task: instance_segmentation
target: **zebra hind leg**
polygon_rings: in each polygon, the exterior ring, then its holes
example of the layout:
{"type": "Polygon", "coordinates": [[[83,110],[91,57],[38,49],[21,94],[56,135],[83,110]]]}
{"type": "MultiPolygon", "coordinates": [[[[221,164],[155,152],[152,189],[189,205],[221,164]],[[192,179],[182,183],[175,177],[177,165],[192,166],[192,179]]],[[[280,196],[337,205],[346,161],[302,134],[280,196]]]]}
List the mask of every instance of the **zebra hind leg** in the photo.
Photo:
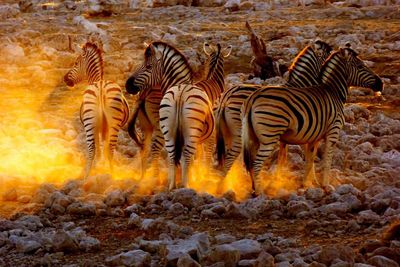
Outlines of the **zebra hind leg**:
{"type": "Polygon", "coordinates": [[[276,176],[278,178],[282,176],[284,171],[282,170],[286,167],[287,163],[288,147],[288,145],[281,141],[279,150],[277,163],[276,176]]]}
{"type": "Polygon", "coordinates": [[[241,140],[241,135],[233,135],[232,140],[232,144],[230,148],[228,149],[225,162],[225,170],[226,174],[229,172],[232,167],[233,164],[240,154],[242,145],[241,140]]]}
{"type": "Polygon", "coordinates": [[[87,147],[87,152],[86,165],[84,169],[84,174],[83,176],[84,180],[87,180],[88,176],[89,177],[92,167],[94,167],[94,161],[95,155],[99,148],[99,143],[97,139],[94,135],[93,133],[91,134],[87,134],[87,141],[86,139],[87,147]]]}
{"type": "Polygon", "coordinates": [[[141,169],[141,179],[142,181],[145,177],[146,171],[148,166],[149,156],[149,149],[151,145],[151,135],[145,132],[144,134],[143,149],[140,150],[141,169]]]}
{"type": "Polygon", "coordinates": [[[261,185],[259,179],[260,179],[259,175],[264,165],[268,165],[269,167],[272,157],[272,155],[279,141],[279,135],[276,135],[276,136],[269,138],[267,142],[264,142],[260,143],[260,145],[253,163],[254,167],[254,171],[252,179],[253,185],[253,191],[251,195],[256,196],[262,193],[261,185]]]}

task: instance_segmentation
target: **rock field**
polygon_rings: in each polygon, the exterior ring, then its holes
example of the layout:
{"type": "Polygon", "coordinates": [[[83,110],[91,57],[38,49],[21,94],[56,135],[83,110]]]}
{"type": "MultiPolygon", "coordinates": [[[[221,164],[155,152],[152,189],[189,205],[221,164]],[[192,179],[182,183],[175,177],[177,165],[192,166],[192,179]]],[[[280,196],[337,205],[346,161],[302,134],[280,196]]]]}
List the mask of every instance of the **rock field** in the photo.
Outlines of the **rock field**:
{"type": "MultiPolygon", "coordinates": [[[[0,266],[277,266],[312,267],[335,266],[376,267],[399,266],[400,262],[400,29],[400,2],[396,0],[346,0],[324,5],[324,1],[308,0],[304,8],[297,6],[296,1],[280,0],[269,1],[253,0],[92,0],[88,1],[28,0],[5,0],[0,3],[0,93],[0,106],[5,111],[0,113],[0,266]],[[105,77],[123,86],[127,78],[143,58],[144,42],[163,40],[173,44],[185,54],[200,79],[205,58],[202,47],[204,41],[233,46],[232,54],[225,62],[228,86],[239,83],[270,84],[284,83],[285,78],[277,77],[264,81],[250,76],[251,45],[244,25],[246,20],[266,42],[268,53],[287,66],[302,48],[318,37],[337,48],[349,42],[372,69],[384,79],[385,88],[381,99],[375,99],[369,89],[352,88],[345,111],[346,122],[335,151],[332,169],[333,190],[329,193],[315,187],[297,191],[297,181],[304,171],[304,154],[299,146],[290,146],[288,176],[274,181],[268,172],[264,174],[267,194],[253,199],[248,198],[250,183],[247,176],[240,172],[240,163],[234,168],[236,173],[219,186],[220,178],[206,177],[191,182],[192,189],[180,189],[167,193],[163,191],[164,180],[159,181],[151,177],[139,181],[138,148],[133,144],[125,130],[120,133],[116,159],[116,169],[112,177],[100,165],[96,173],[85,183],[77,179],[84,162],[85,142],[78,116],[83,87],[68,88],[61,80],[79,53],[79,47],[91,32],[98,34],[104,43],[105,77]]],[[[132,107],[135,96],[125,95],[132,107]]],[[[316,165],[319,176],[320,156],[316,165]]]]}

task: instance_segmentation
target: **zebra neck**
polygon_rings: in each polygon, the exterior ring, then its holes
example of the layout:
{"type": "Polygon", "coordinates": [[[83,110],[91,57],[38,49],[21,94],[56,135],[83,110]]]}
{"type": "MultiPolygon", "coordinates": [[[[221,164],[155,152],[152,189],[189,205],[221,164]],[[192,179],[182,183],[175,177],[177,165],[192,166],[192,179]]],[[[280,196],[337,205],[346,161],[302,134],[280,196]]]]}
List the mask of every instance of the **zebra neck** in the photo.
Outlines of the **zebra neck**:
{"type": "Polygon", "coordinates": [[[322,83],[332,95],[340,99],[343,103],[346,102],[348,93],[348,85],[347,80],[349,75],[346,71],[343,63],[342,63],[340,58],[333,57],[325,63],[321,72],[321,79],[322,83]]]}
{"type": "Polygon", "coordinates": [[[103,80],[103,70],[102,61],[101,58],[98,62],[97,60],[93,61],[93,64],[88,65],[86,68],[87,75],[87,79],[89,84],[92,84],[101,80],[103,80]]]}
{"type": "Polygon", "coordinates": [[[173,86],[185,83],[186,84],[191,84],[193,80],[192,70],[191,69],[188,65],[184,64],[177,64],[177,67],[165,70],[164,69],[164,74],[159,88],[164,95],[166,91],[173,86]]]}
{"type": "Polygon", "coordinates": [[[316,85],[320,83],[319,76],[322,64],[318,59],[314,51],[311,47],[307,47],[300,52],[293,62],[289,69],[289,76],[287,81],[286,86],[295,87],[306,87],[316,85]]]}

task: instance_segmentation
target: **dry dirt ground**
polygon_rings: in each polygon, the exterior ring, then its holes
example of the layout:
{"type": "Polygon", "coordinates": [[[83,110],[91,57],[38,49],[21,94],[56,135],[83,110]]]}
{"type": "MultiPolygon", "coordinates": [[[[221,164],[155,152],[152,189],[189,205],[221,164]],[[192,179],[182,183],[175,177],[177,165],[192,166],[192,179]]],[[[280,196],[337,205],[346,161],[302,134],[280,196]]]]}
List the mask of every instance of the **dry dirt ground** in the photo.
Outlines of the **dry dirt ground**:
{"type": "MultiPolygon", "coordinates": [[[[3,246],[0,239],[0,266],[59,266],[73,264],[80,266],[100,266],[105,264],[105,259],[122,252],[137,249],[138,239],[159,239],[159,233],[128,225],[129,213],[123,210],[136,202],[128,199],[117,205],[102,206],[96,202],[96,213],[89,215],[72,215],[65,211],[61,213],[44,199],[38,200],[39,193],[32,193],[43,183],[52,183],[58,188],[71,178],[77,177],[83,162],[84,138],[77,117],[81,93],[79,89],[67,88],[61,79],[79,52],[74,51],[77,44],[82,44],[91,32],[102,32],[105,45],[105,76],[123,86],[128,76],[141,61],[143,56],[143,43],[162,39],[173,44],[187,56],[195,69],[201,72],[201,65],[205,58],[201,49],[204,41],[234,46],[232,54],[224,64],[229,83],[241,82],[268,83],[255,79],[249,81],[251,53],[250,45],[244,25],[246,19],[266,42],[268,52],[287,66],[298,52],[311,41],[319,38],[337,47],[348,42],[385,81],[384,100],[376,101],[369,90],[354,89],[349,98],[346,122],[334,163],[335,185],[342,183],[353,184],[358,191],[354,194],[361,203],[345,211],[325,212],[321,217],[313,210],[337,201],[333,193],[316,202],[305,217],[290,214],[290,201],[302,201],[303,192],[297,193],[291,186],[276,196],[283,206],[282,213],[276,216],[259,214],[255,216],[205,216],[202,211],[187,210],[178,216],[161,209],[156,212],[145,203],[142,210],[137,212],[142,219],[162,217],[182,227],[189,226],[193,231],[208,232],[211,240],[220,233],[230,234],[238,240],[245,238],[254,239],[268,232],[279,239],[272,241],[281,251],[268,251],[274,256],[288,248],[305,249],[315,245],[322,246],[336,244],[347,245],[353,249],[357,258],[361,247],[370,239],[379,239],[390,223],[400,219],[399,145],[400,125],[400,6],[337,7],[309,6],[303,9],[285,5],[273,9],[231,11],[220,7],[175,7],[130,9],[122,2],[110,17],[88,16],[79,23],[76,16],[87,15],[84,11],[72,10],[55,6],[40,6],[27,12],[7,13],[0,22],[0,39],[5,46],[0,49],[0,105],[5,112],[1,112],[0,145],[0,187],[4,200],[0,205],[0,227],[2,218],[15,220],[26,214],[36,214],[48,223],[47,227],[58,229],[66,222],[72,222],[101,243],[100,247],[94,251],[58,252],[41,248],[31,253],[22,253],[9,244],[3,246]],[[372,205],[375,196],[388,192],[391,187],[393,193],[381,197],[389,200],[383,211],[372,205]],[[368,221],[359,212],[373,209],[377,217],[374,221],[368,221]],[[280,239],[293,240],[294,244],[278,245],[280,239]]],[[[131,170],[138,171],[137,150],[124,131],[120,136],[118,176],[122,181],[130,178],[130,182],[119,182],[94,194],[101,203],[112,190],[120,189],[127,195],[132,192],[127,189],[141,183],[131,170]]],[[[295,177],[301,177],[302,153],[291,149],[295,177]]],[[[71,196],[84,203],[93,191],[77,188],[79,194],[71,196]]],[[[162,255],[157,253],[152,259],[152,266],[166,265],[162,255]]],[[[246,193],[230,188],[243,200],[246,193]]],[[[127,95],[132,106],[135,98],[127,95]]],[[[143,192],[155,192],[154,187],[143,192]]],[[[224,204],[226,209],[231,205],[229,201],[224,204]]],[[[365,256],[357,262],[368,261],[365,256]]],[[[5,5],[15,1],[3,1],[5,5]]],[[[264,241],[263,249],[268,250],[264,241]]]]}

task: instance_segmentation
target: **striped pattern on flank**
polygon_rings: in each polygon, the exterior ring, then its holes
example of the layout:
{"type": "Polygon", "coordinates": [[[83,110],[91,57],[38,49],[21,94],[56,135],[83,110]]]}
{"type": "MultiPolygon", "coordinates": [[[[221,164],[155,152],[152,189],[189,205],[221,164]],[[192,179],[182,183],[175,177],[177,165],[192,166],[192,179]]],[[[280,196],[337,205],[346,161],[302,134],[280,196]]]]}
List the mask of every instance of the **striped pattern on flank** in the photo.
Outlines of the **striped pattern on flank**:
{"type": "Polygon", "coordinates": [[[258,177],[262,167],[270,162],[272,153],[280,141],[289,144],[306,144],[306,167],[303,185],[309,177],[315,178],[314,170],[311,163],[314,159],[319,142],[324,138],[326,142],[325,147],[322,186],[328,186],[328,176],[332,158],[332,149],[339,137],[339,131],[342,127],[344,122],[343,108],[347,97],[349,86],[358,86],[371,88],[377,91],[381,91],[383,87],[381,79],[368,68],[364,64],[353,50],[346,48],[334,53],[326,60],[320,72],[321,85],[303,88],[292,88],[269,86],[256,91],[247,99],[243,107],[242,130],[243,155],[246,168],[250,173],[256,195],[260,192],[258,177]]]}
{"type": "MultiPolygon", "coordinates": [[[[231,88],[222,95],[216,110],[216,119],[217,155],[219,167],[228,172],[239,155],[241,150],[242,144],[241,139],[242,133],[241,108],[244,102],[254,91],[258,90],[263,87],[259,85],[239,85],[231,88]]],[[[312,45],[305,47],[296,57],[289,69],[289,78],[286,87],[305,87],[319,84],[319,74],[322,64],[329,55],[332,49],[329,45],[321,41],[317,41],[312,45]]],[[[280,151],[280,156],[279,165],[283,164],[286,158],[287,151],[287,147],[283,142],[280,151]]]]}

